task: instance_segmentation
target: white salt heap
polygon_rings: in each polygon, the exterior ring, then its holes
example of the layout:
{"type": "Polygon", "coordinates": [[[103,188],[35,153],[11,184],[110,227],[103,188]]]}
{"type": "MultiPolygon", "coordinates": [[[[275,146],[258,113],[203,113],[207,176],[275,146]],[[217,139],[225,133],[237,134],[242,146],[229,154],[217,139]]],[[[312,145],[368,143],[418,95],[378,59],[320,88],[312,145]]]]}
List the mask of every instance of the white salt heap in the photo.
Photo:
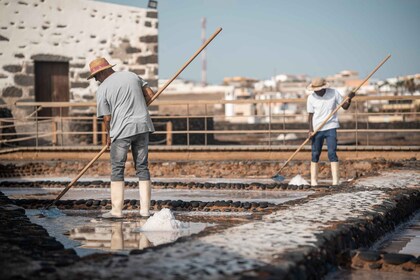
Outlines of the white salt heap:
{"type": "Polygon", "coordinates": [[[165,208],[156,213],[148,219],[144,225],[138,230],[140,231],[180,231],[188,228],[188,224],[177,221],[174,216],[170,209],[165,208]]]}
{"type": "Polygon", "coordinates": [[[290,180],[289,185],[309,185],[309,183],[300,175],[296,175],[298,176],[293,177],[291,181],[290,180]]]}

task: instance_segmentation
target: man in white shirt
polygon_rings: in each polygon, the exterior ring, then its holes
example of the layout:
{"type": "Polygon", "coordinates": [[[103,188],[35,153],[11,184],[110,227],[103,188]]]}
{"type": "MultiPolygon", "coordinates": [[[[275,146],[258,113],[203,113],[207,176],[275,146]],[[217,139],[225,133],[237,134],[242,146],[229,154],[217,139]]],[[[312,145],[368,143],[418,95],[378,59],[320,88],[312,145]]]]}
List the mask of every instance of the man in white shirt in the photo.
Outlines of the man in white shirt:
{"type": "MultiPolygon", "coordinates": [[[[336,153],[337,145],[337,134],[336,130],[339,126],[337,114],[335,114],[319,129],[315,135],[312,135],[314,131],[318,129],[320,125],[324,122],[327,116],[335,110],[338,105],[342,103],[343,98],[337,90],[330,88],[325,79],[321,78],[315,78],[307,88],[309,90],[314,92],[308,96],[307,103],[307,110],[309,114],[308,118],[309,126],[309,135],[312,139],[311,179],[311,186],[317,186],[318,164],[322,149],[324,139],[326,139],[328,151],[328,157],[331,164],[331,169],[333,181],[332,185],[339,185],[339,167],[338,158],[336,153]]],[[[342,107],[345,111],[350,107],[351,101],[355,94],[351,91],[348,101],[343,104],[342,107]]]]}

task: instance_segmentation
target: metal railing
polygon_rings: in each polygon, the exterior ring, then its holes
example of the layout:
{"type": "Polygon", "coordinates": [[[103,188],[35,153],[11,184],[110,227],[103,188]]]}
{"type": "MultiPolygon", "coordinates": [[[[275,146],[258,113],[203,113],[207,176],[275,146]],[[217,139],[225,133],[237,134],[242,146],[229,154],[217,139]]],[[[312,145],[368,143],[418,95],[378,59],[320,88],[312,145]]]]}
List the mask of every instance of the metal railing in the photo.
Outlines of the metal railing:
{"type": "MultiPolygon", "coordinates": [[[[158,139],[150,144],[171,146],[176,145],[202,145],[206,146],[219,145],[295,145],[307,137],[307,126],[306,99],[275,99],[271,100],[195,100],[158,101],[151,107],[152,117],[156,130],[155,135],[158,139]]],[[[11,106],[1,105],[2,110],[8,110],[18,117],[0,118],[0,143],[3,149],[11,146],[26,147],[53,146],[80,146],[105,144],[105,130],[102,122],[96,116],[96,103],[42,102],[19,102],[11,106]],[[39,116],[44,108],[59,108],[59,114],[51,117],[39,116]],[[66,116],[62,111],[68,112],[66,116]]],[[[340,110],[340,118],[339,141],[353,145],[375,145],[379,146],[394,142],[401,146],[418,146],[420,138],[420,96],[358,96],[353,99],[351,108],[347,111],[340,110]]]]}

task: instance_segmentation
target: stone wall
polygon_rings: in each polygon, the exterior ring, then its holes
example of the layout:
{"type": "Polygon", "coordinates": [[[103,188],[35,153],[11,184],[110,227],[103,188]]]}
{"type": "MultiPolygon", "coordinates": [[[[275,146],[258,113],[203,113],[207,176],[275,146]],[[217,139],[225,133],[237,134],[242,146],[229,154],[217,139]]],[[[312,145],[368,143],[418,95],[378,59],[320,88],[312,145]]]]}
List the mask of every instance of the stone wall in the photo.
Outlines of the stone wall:
{"type": "MultiPolygon", "coordinates": [[[[0,100],[11,106],[16,102],[35,101],[34,80],[34,61],[64,61],[69,63],[70,102],[94,102],[97,83],[93,80],[86,80],[89,74],[89,62],[93,59],[100,56],[106,57],[112,64],[116,64],[115,70],[131,70],[146,79],[152,87],[157,87],[158,73],[158,15],[156,10],[118,5],[95,1],[81,0],[24,0],[20,1],[0,0],[0,100]]],[[[32,109],[25,110],[14,107],[13,112],[14,117],[21,118],[29,114],[32,109]]],[[[84,108],[79,108],[72,113],[78,112],[84,108]]],[[[92,107],[84,110],[96,110],[92,107]]]]}

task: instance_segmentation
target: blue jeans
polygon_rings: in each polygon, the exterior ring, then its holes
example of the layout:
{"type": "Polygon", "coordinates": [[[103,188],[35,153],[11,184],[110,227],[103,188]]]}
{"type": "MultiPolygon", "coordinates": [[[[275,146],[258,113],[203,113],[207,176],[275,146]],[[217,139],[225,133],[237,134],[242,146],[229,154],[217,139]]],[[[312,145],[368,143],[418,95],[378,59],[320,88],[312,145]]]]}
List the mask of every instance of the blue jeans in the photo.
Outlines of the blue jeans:
{"type": "Polygon", "coordinates": [[[330,162],[338,162],[338,158],[336,153],[337,147],[337,133],[335,128],[323,131],[318,131],[312,138],[312,162],[318,162],[322,151],[322,147],[323,145],[324,139],[326,139],[328,151],[328,157],[330,162]]]}
{"type": "Polygon", "coordinates": [[[124,181],[124,175],[125,165],[127,158],[127,154],[130,147],[131,146],[132,153],[136,171],[136,176],[142,181],[150,180],[150,173],[148,167],[148,152],[149,136],[149,132],[139,134],[129,137],[121,139],[117,139],[112,142],[110,154],[112,171],[111,174],[111,181],[124,181]]]}

